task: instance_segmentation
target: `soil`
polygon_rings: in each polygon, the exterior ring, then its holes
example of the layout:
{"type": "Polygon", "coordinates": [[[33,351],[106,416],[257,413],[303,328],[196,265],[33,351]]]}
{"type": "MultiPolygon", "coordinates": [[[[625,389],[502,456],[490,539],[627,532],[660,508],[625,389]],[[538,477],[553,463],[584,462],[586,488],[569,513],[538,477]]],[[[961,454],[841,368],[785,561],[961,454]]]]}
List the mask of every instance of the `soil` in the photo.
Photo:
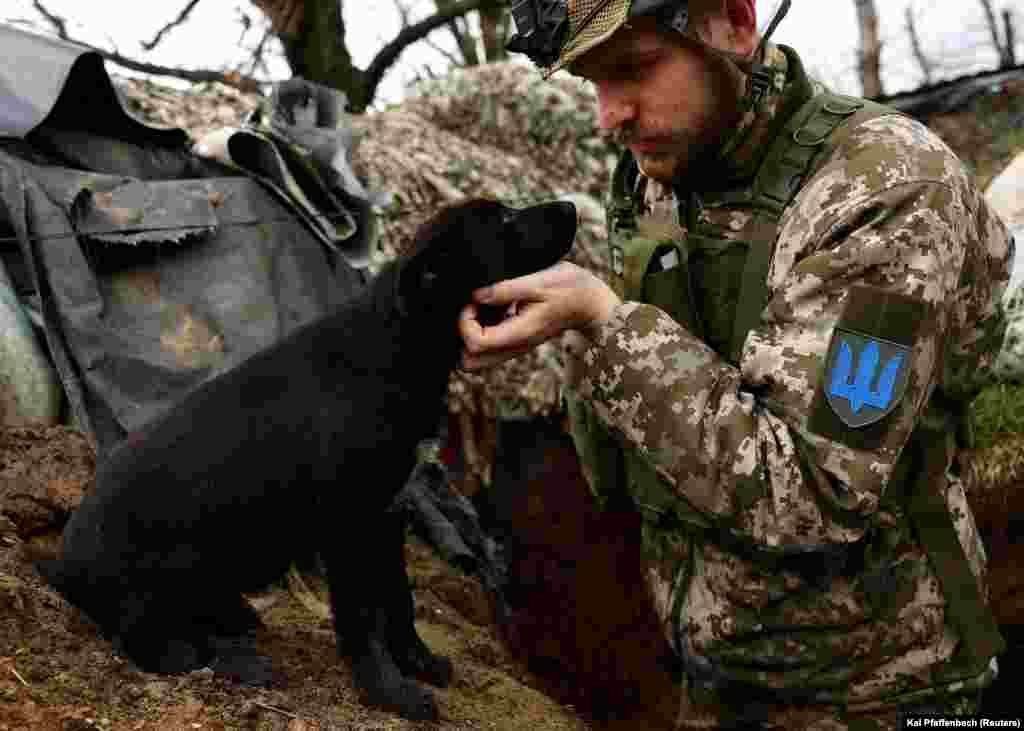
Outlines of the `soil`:
{"type": "MultiPolygon", "coordinates": [[[[331,625],[283,585],[249,598],[266,625],[256,639],[276,667],[272,687],[259,689],[237,684],[203,670],[176,677],[142,673],[117,654],[85,617],[43,584],[31,565],[32,558],[55,554],[63,524],[94,480],[93,450],[82,435],[67,428],[0,430],[0,731],[224,731],[230,729],[289,731],[383,731],[421,729],[524,731],[624,731],[671,728],[679,702],[660,629],[642,597],[635,511],[594,510],[570,443],[556,426],[537,424],[505,435],[503,441],[523,459],[499,464],[494,481],[517,485],[493,510],[505,527],[512,620],[502,637],[493,622],[490,600],[477,582],[439,559],[432,550],[411,536],[406,548],[420,635],[434,651],[452,658],[456,674],[450,688],[434,690],[442,719],[437,723],[414,723],[363,705],[346,663],[338,660],[331,625]]],[[[1020,713],[1016,678],[1024,669],[1024,626],[1015,612],[1020,562],[1016,539],[1008,551],[993,540],[992,577],[1002,628],[1011,649],[1001,660],[1004,678],[986,694],[986,712],[1020,713]],[[1015,581],[996,581],[1004,573],[1015,581]]],[[[314,592],[325,590],[307,575],[314,592]]]]}
{"type": "Polygon", "coordinates": [[[441,715],[440,723],[414,723],[362,704],[346,663],[337,659],[333,632],[328,622],[307,609],[283,586],[249,598],[267,624],[258,637],[260,647],[275,663],[275,678],[270,688],[259,689],[235,684],[203,670],[176,677],[143,673],[117,655],[89,621],[40,581],[30,563],[32,557],[53,554],[63,523],[95,478],[92,451],[80,433],[57,427],[48,429],[13,429],[0,432],[0,731],[85,731],[202,730],[247,729],[293,731],[336,730],[369,731],[416,729],[582,730],[589,727],[578,713],[539,691],[542,683],[507,653],[492,622],[489,601],[477,583],[437,558],[428,547],[410,538],[407,548],[420,634],[432,649],[453,659],[456,674],[450,688],[435,690],[441,715]]]}

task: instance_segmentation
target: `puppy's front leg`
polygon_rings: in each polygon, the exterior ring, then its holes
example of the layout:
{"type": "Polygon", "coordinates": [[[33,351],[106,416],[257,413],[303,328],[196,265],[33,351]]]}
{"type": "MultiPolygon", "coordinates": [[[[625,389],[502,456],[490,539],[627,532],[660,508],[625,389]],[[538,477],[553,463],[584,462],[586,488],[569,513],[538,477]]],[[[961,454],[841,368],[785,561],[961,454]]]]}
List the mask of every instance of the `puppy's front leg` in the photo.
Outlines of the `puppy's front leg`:
{"type": "Polygon", "coordinates": [[[356,685],[365,695],[368,703],[394,712],[410,720],[437,720],[438,712],[432,693],[403,675],[391,654],[386,640],[388,619],[383,603],[382,568],[378,546],[343,547],[336,544],[329,553],[324,553],[339,654],[350,660],[356,685]]]}

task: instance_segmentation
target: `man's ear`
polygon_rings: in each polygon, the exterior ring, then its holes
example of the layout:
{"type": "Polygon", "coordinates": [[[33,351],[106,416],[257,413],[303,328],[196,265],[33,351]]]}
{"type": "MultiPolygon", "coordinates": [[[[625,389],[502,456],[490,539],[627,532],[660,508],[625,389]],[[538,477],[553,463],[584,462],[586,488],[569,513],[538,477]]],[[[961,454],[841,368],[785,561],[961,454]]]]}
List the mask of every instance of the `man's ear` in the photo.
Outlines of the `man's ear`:
{"type": "Polygon", "coordinates": [[[746,57],[751,55],[758,45],[756,18],[756,11],[754,0],[700,0],[691,3],[691,21],[694,25],[694,32],[705,43],[720,50],[746,57]]]}
{"type": "Polygon", "coordinates": [[[754,0],[725,0],[725,8],[730,27],[730,39],[732,47],[728,49],[742,56],[750,56],[758,46],[758,36],[756,14],[756,8],[754,0]]]}

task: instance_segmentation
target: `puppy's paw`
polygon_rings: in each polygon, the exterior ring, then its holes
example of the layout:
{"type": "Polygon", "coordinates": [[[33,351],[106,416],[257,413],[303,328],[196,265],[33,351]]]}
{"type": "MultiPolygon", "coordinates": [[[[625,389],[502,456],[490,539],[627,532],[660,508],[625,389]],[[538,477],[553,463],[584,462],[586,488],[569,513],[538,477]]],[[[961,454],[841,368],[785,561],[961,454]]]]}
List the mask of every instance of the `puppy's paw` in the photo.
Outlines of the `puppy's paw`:
{"type": "Polygon", "coordinates": [[[116,652],[127,658],[135,668],[144,672],[172,675],[187,673],[201,668],[208,664],[212,656],[209,650],[186,640],[117,635],[110,638],[116,652]]]}
{"type": "Polygon", "coordinates": [[[437,687],[445,688],[450,684],[453,674],[453,665],[450,659],[444,656],[432,653],[417,636],[415,642],[409,643],[406,647],[393,649],[392,653],[396,663],[403,674],[416,677],[437,687]]]}
{"type": "Polygon", "coordinates": [[[363,686],[367,703],[389,711],[413,721],[437,721],[439,717],[438,709],[431,691],[406,678],[401,678],[397,685],[371,687],[363,686]]]}
{"type": "Polygon", "coordinates": [[[357,686],[365,695],[367,703],[395,713],[409,720],[425,720],[436,721],[439,716],[437,707],[432,693],[403,675],[390,654],[381,643],[371,640],[367,652],[354,660],[353,673],[357,686]]]}
{"type": "Polygon", "coordinates": [[[216,674],[241,684],[260,687],[270,687],[273,681],[273,667],[271,659],[257,652],[248,642],[242,641],[238,638],[217,638],[211,642],[216,654],[209,666],[216,674]]]}

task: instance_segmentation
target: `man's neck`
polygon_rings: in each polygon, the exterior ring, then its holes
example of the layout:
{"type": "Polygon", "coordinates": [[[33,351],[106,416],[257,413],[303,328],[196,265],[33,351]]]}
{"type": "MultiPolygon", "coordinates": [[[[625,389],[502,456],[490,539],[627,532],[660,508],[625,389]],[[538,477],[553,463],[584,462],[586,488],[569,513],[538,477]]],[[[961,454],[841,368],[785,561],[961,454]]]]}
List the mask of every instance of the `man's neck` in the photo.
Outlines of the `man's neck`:
{"type": "MultiPolygon", "coordinates": [[[[724,188],[732,181],[738,182],[752,178],[765,153],[769,141],[776,128],[775,121],[785,102],[789,87],[788,83],[782,87],[770,86],[765,97],[743,115],[734,131],[723,142],[713,163],[716,170],[715,181],[724,188]]],[[[792,71],[790,62],[785,53],[775,44],[766,43],[763,62],[788,81],[792,71]]]]}

